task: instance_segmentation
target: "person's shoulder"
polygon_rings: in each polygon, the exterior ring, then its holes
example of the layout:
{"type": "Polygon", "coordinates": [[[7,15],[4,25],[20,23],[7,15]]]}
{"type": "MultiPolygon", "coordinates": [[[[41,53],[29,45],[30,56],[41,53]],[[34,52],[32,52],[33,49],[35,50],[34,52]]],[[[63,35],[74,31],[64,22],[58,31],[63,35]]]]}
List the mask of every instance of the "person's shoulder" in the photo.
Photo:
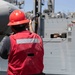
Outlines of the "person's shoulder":
{"type": "Polygon", "coordinates": [[[32,33],[33,36],[42,40],[42,38],[39,34],[35,33],[32,33]]]}

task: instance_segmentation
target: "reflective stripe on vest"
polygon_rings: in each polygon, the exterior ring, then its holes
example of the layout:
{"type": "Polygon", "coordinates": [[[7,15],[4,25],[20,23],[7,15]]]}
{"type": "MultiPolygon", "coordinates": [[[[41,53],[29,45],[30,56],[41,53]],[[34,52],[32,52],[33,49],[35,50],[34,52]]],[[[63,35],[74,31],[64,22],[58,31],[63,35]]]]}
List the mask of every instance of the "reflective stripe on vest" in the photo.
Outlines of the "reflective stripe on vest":
{"type": "Polygon", "coordinates": [[[39,43],[39,40],[36,38],[31,38],[27,39],[18,39],[16,40],[17,44],[29,43],[39,43]]]}

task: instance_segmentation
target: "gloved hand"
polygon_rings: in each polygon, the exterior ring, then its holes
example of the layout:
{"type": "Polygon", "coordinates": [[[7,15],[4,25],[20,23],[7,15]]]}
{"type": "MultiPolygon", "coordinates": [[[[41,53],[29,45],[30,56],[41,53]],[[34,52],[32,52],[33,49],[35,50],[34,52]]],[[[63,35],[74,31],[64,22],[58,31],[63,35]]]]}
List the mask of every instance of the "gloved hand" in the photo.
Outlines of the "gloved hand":
{"type": "Polygon", "coordinates": [[[29,25],[29,29],[31,32],[35,32],[33,30],[32,24],[32,20],[30,20],[29,25]]]}

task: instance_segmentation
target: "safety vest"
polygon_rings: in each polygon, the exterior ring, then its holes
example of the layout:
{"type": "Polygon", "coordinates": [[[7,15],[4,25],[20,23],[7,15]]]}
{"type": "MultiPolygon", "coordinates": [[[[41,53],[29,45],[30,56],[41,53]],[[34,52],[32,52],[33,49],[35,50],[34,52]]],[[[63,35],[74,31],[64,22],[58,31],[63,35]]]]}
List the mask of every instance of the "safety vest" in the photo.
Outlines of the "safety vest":
{"type": "Polygon", "coordinates": [[[8,75],[30,75],[37,74],[42,72],[44,67],[43,64],[43,58],[44,52],[42,38],[41,40],[40,36],[34,33],[30,33],[29,31],[24,31],[20,32],[16,34],[10,36],[10,40],[11,44],[10,52],[8,58],[8,75]]]}

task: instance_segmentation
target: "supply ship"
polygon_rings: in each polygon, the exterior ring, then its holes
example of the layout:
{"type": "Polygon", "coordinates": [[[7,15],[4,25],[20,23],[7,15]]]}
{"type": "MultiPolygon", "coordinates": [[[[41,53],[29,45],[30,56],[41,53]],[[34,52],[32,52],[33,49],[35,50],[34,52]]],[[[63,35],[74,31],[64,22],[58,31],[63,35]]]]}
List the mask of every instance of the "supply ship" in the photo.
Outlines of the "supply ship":
{"type": "MultiPolygon", "coordinates": [[[[54,10],[55,4],[55,0],[48,0],[48,9],[45,9],[42,13],[42,5],[44,5],[42,1],[43,0],[34,0],[34,4],[33,13],[28,13],[27,12],[27,17],[28,17],[32,16],[30,15],[33,14],[35,17],[37,14],[38,18],[38,22],[35,26],[35,21],[36,21],[35,19],[33,23],[34,31],[37,33],[42,37],[44,46],[44,68],[43,72],[47,75],[75,75],[75,26],[74,22],[75,18],[75,12],[71,12],[70,14],[70,12],[67,14],[61,12],[55,13],[54,10]],[[40,11],[40,15],[38,17],[38,11],[39,13],[40,11]]],[[[0,38],[1,41],[2,39],[5,35],[3,35],[7,33],[11,30],[5,25],[8,23],[8,18],[9,15],[13,10],[21,8],[22,7],[17,8],[15,4],[14,6],[14,1],[16,0],[7,0],[5,1],[1,1],[0,6],[1,6],[0,9],[1,10],[0,13],[0,17],[3,17],[1,18],[0,19],[1,20],[0,25],[1,25],[0,30],[1,35],[0,36],[1,40],[0,38]],[[5,23],[2,23],[2,19],[1,21],[2,18],[5,23]],[[7,20],[4,20],[5,17],[7,20]],[[5,5],[3,6],[1,5],[5,5]],[[2,13],[3,12],[5,13],[2,13]]],[[[5,60],[1,58],[0,59],[0,75],[6,75],[7,68],[8,64],[7,65],[8,61],[9,60],[5,60]]],[[[19,6],[22,4],[18,5],[19,6]]]]}

